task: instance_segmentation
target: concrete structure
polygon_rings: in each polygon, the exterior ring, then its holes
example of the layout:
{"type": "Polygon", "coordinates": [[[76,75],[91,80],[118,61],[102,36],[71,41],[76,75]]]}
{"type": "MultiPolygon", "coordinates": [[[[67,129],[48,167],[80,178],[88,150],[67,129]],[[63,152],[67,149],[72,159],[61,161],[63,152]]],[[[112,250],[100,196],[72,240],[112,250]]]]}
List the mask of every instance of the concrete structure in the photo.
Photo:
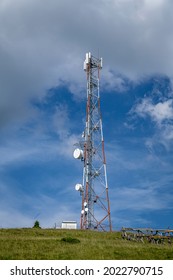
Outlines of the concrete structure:
{"type": "Polygon", "coordinates": [[[61,228],[64,229],[77,229],[77,222],[75,221],[63,221],[61,225],[61,228]]]}

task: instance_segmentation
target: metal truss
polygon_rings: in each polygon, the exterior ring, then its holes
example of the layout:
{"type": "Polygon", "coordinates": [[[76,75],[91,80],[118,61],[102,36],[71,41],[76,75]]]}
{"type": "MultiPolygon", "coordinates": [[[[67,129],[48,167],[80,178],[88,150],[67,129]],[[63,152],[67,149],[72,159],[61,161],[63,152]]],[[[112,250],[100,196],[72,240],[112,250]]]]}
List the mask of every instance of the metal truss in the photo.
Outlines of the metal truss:
{"type": "Polygon", "coordinates": [[[84,63],[84,69],[87,75],[87,93],[86,116],[86,123],[82,140],[79,144],[79,148],[74,151],[74,157],[80,159],[83,163],[83,184],[76,184],[76,190],[80,191],[82,199],[81,221],[80,222],[81,229],[93,229],[107,231],[107,230],[112,231],[110,209],[110,205],[108,193],[108,188],[105,153],[101,113],[100,106],[100,98],[99,87],[100,71],[102,67],[102,59],[96,58],[89,53],[87,53],[84,63]]]}

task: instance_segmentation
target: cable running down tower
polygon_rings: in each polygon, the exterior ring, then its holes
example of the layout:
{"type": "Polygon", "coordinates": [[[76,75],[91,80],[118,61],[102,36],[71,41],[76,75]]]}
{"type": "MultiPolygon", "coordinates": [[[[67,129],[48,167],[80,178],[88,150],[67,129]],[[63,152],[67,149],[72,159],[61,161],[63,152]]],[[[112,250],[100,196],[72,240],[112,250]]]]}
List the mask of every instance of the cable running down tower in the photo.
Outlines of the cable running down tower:
{"type": "Polygon", "coordinates": [[[99,87],[100,71],[102,68],[102,58],[95,58],[90,52],[86,54],[86,58],[84,62],[84,68],[87,78],[87,93],[86,116],[86,122],[84,131],[82,135],[82,140],[77,144],[78,148],[75,149],[73,154],[74,158],[79,159],[83,162],[83,180],[82,184],[76,184],[75,189],[80,192],[82,200],[80,225],[81,229],[86,229],[108,231],[112,230],[110,211],[110,205],[108,193],[108,188],[105,153],[104,148],[104,144],[101,113],[100,108],[100,98],[99,87]]]}

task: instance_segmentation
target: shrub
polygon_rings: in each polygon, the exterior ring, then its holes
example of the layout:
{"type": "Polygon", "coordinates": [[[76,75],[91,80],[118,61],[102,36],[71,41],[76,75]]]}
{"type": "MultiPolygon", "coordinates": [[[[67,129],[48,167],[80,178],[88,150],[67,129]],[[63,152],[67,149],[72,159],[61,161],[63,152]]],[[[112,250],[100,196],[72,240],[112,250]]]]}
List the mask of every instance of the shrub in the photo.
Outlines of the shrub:
{"type": "Polygon", "coordinates": [[[69,237],[65,237],[61,239],[62,242],[73,243],[71,244],[80,243],[80,240],[75,238],[69,237]]]}

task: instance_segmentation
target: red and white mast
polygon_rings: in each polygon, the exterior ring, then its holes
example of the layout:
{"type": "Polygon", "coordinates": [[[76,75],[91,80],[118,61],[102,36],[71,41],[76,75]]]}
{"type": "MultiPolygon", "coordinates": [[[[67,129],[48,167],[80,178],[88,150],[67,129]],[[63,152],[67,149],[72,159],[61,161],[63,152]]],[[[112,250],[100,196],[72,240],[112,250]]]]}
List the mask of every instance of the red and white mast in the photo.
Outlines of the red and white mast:
{"type": "Polygon", "coordinates": [[[86,53],[86,58],[84,62],[84,69],[87,75],[87,93],[86,116],[86,122],[85,129],[83,133],[83,140],[79,144],[79,148],[75,149],[73,156],[77,159],[81,159],[83,163],[83,180],[82,184],[76,184],[76,190],[80,191],[82,199],[81,220],[81,229],[94,229],[106,231],[112,231],[110,208],[110,203],[108,193],[108,187],[106,165],[106,160],[104,148],[104,143],[100,103],[99,81],[100,77],[100,71],[102,68],[102,58],[96,58],[89,53],[86,53]]]}

